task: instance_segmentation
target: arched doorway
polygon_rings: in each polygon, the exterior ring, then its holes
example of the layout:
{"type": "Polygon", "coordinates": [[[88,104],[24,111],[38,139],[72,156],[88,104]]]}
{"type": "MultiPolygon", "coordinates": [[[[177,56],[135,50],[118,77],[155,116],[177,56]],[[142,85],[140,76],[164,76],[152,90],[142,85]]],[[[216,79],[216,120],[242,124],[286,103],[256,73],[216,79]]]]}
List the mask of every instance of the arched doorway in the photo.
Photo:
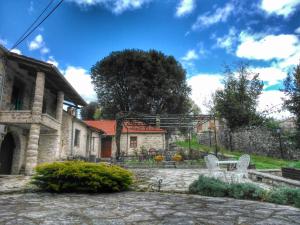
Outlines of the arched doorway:
{"type": "Polygon", "coordinates": [[[11,172],[13,157],[14,150],[16,146],[15,143],[13,136],[11,133],[8,133],[4,138],[1,145],[0,152],[0,174],[10,174],[11,172]]]}

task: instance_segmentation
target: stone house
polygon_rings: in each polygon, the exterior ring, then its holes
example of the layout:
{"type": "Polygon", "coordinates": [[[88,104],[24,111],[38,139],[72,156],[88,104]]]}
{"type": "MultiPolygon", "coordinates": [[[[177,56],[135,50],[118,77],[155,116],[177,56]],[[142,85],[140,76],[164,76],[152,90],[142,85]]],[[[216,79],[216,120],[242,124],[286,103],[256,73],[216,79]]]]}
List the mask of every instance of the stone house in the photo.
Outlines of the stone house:
{"type": "MultiPolygon", "coordinates": [[[[157,150],[161,149],[165,149],[166,145],[165,140],[165,135],[166,131],[160,128],[155,127],[146,125],[141,122],[133,124],[130,122],[124,122],[123,128],[120,141],[121,151],[125,153],[126,156],[130,155],[134,155],[135,151],[140,151],[142,147],[148,150],[151,148],[153,148],[157,150]]],[[[116,142],[115,138],[116,132],[116,120],[98,120],[96,121],[85,121],[85,123],[92,127],[96,129],[102,130],[104,133],[101,139],[101,152],[99,156],[102,158],[109,158],[115,156],[116,150],[116,142]]]]}
{"type": "Polygon", "coordinates": [[[51,64],[21,55],[10,52],[0,45],[0,141],[1,145],[0,152],[0,174],[20,174],[18,173],[32,174],[34,168],[38,163],[55,161],[64,158],[69,154],[80,152],[86,155],[86,148],[87,136],[91,138],[101,134],[101,132],[82,123],[76,122],[71,124],[71,128],[65,124],[68,119],[75,117],[63,112],[63,106],[65,101],[75,109],[87,104],[68,82],[55,66],[51,64]],[[89,129],[89,132],[85,131],[86,139],[80,143],[83,145],[71,148],[74,138],[78,133],[72,131],[77,126],[82,126],[85,130],[89,129]],[[67,132],[69,136],[65,136],[67,132]]]}

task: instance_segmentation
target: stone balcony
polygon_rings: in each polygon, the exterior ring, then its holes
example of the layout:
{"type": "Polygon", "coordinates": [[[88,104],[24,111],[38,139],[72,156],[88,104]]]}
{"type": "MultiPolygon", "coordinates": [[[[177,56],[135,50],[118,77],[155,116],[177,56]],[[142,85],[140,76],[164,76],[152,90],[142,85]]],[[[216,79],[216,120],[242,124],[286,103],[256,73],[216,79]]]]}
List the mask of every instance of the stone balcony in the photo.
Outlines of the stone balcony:
{"type": "MultiPolygon", "coordinates": [[[[8,124],[29,125],[33,123],[34,123],[32,116],[32,111],[28,110],[15,110],[11,111],[0,111],[0,124],[8,124]]],[[[40,124],[45,127],[49,129],[55,130],[59,130],[61,124],[54,118],[51,116],[47,114],[42,114],[40,124]]]]}

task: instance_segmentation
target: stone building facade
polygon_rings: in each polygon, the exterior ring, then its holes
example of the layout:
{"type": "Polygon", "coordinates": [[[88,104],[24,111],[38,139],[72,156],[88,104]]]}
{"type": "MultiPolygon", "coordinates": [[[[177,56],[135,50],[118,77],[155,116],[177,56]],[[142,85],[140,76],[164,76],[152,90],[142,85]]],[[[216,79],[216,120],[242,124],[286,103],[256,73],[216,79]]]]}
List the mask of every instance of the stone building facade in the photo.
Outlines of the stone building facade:
{"type": "MultiPolygon", "coordinates": [[[[66,116],[63,112],[64,101],[75,107],[82,106],[86,104],[81,97],[67,81],[57,68],[51,64],[47,63],[24,56],[9,52],[4,47],[0,46],[0,142],[1,146],[0,151],[0,174],[20,174],[18,173],[32,174],[35,166],[39,163],[60,160],[68,155],[72,153],[66,143],[73,145],[68,141],[74,139],[70,134],[69,138],[65,136],[66,128],[65,124],[66,116]]],[[[95,130],[84,125],[84,130],[92,136],[100,135],[101,132],[95,130]],[[94,132],[98,134],[91,134],[94,132]]],[[[77,146],[74,150],[86,155],[86,146],[82,142],[82,146],[77,146]]],[[[80,122],[76,121],[74,126],[80,122]]]]}
{"type": "MultiPolygon", "coordinates": [[[[128,156],[134,155],[136,151],[140,152],[142,148],[148,150],[151,148],[158,150],[166,148],[166,144],[165,135],[166,131],[160,128],[149,126],[132,126],[129,124],[123,126],[120,142],[121,152],[128,156]]],[[[88,125],[104,132],[101,139],[101,152],[99,157],[104,158],[114,157],[116,153],[116,142],[115,138],[116,130],[116,120],[100,120],[98,121],[85,121],[88,125]]]]}

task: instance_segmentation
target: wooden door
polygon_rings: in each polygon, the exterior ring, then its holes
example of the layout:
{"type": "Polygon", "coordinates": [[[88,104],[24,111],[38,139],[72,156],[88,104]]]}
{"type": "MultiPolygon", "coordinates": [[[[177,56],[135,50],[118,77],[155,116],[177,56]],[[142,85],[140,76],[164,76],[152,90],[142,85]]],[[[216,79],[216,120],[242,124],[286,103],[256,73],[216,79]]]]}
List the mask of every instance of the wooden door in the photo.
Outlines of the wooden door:
{"type": "Polygon", "coordinates": [[[0,174],[10,174],[11,172],[12,163],[13,157],[13,153],[15,146],[14,140],[12,134],[8,133],[2,142],[0,152],[0,174]]]}
{"type": "Polygon", "coordinates": [[[101,139],[102,143],[101,144],[101,157],[104,158],[110,158],[112,153],[112,137],[106,137],[101,139]]]}

